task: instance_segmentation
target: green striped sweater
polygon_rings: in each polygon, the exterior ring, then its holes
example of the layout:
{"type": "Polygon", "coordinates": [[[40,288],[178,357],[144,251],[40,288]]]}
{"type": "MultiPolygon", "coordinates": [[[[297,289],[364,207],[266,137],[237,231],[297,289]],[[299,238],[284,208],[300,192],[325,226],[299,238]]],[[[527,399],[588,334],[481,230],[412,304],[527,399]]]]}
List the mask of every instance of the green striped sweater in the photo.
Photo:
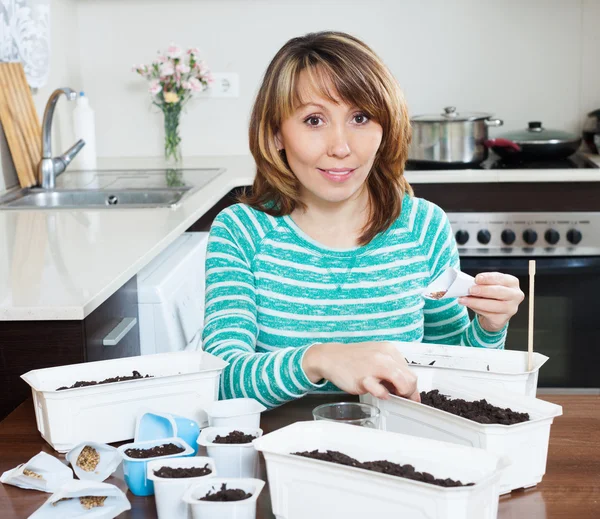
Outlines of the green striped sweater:
{"type": "Polygon", "coordinates": [[[220,398],[252,397],[269,407],[274,407],[313,391],[337,390],[330,382],[313,384],[302,370],[302,358],[313,343],[331,342],[346,343],[397,340],[492,348],[503,348],[506,332],[490,333],[481,328],[476,318],[471,322],[466,308],[453,299],[436,301],[422,298],[420,292],[448,266],[459,267],[459,257],[447,215],[435,204],[406,195],[403,200],[402,213],[388,230],[379,234],[367,245],[351,249],[334,249],[323,246],[304,233],[289,216],[273,217],[243,204],[229,206],[217,216],[210,230],[206,261],[206,298],[203,349],[226,360],[229,364],[222,374],[220,398]]]}

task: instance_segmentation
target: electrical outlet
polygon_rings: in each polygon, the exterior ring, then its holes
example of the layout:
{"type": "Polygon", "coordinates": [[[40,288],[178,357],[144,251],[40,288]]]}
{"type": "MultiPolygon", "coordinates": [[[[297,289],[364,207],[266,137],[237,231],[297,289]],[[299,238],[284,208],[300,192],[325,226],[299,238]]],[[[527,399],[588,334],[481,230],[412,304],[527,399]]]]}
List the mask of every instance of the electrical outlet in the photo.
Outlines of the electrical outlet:
{"type": "Polygon", "coordinates": [[[235,98],[239,97],[239,74],[235,73],[213,73],[214,82],[210,84],[207,92],[210,97],[224,97],[235,98]]]}

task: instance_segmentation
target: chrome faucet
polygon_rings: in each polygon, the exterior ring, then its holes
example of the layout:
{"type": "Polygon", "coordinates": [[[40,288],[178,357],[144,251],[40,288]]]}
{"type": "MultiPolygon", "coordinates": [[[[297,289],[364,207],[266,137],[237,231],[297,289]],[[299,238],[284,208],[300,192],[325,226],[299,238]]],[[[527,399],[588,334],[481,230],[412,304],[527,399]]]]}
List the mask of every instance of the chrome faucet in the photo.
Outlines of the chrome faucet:
{"type": "Polygon", "coordinates": [[[69,88],[59,88],[53,92],[47,102],[44,114],[42,128],[42,159],[39,165],[39,174],[41,181],[41,187],[45,189],[55,189],[55,180],[67,167],[72,160],[82,148],[85,144],[84,140],[80,139],[68,150],[60,156],[52,157],[51,144],[51,128],[55,106],[61,94],[65,94],[68,100],[72,100],[76,99],[77,95],[75,91],[69,88]]]}

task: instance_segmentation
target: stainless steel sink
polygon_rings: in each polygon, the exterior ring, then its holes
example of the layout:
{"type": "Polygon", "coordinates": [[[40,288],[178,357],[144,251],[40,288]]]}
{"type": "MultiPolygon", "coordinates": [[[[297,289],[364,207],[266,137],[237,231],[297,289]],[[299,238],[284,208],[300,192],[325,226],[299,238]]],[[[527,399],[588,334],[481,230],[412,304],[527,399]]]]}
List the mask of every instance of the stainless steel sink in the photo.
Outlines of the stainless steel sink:
{"type": "Polygon", "coordinates": [[[174,188],[117,189],[87,190],[81,189],[77,190],[61,189],[48,190],[38,188],[22,189],[0,198],[0,210],[21,209],[55,209],[94,208],[129,208],[174,207],[178,205],[184,195],[198,189],[188,186],[174,188]]]}

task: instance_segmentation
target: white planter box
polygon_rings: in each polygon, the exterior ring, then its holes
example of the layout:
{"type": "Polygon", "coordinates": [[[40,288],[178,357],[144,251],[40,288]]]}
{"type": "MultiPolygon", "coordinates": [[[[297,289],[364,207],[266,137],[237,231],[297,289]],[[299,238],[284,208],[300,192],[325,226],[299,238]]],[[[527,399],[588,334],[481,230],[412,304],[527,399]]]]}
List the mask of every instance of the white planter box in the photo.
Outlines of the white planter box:
{"type": "Polygon", "coordinates": [[[278,519],[385,518],[438,519],[493,519],[497,517],[500,472],[505,465],[504,460],[482,450],[356,426],[323,421],[295,423],[253,441],[255,448],[263,453],[266,461],[273,512],[278,519]],[[447,488],[403,478],[293,455],[290,453],[315,449],[339,451],[361,461],[389,460],[396,463],[413,465],[417,471],[432,473],[436,478],[451,478],[465,483],[474,482],[473,486],[447,488]]]}
{"type": "Polygon", "coordinates": [[[511,461],[511,465],[504,471],[500,482],[501,494],[507,493],[515,489],[534,486],[542,480],[546,467],[550,428],[554,418],[562,414],[562,410],[560,406],[531,397],[524,396],[506,391],[500,392],[484,388],[474,389],[451,381],[438,372],[432,376],[418,379],[419,392],[435,389],[452,398],[460,398],[470,401],[485,399],[491,404],[516,411],[529,413],[530,421],[508,426],[496,424],[482,424],[418,403],[393,395],[387,400],[380,400],[368,395],[362,395],[360,400],[379,407],[381,411],[381,426],[383,430],[453,443],[482,449],[499,456],[507,456],[511,461]]]}
{"type": "Polygon", "coordinates": [[[204,408],[217,399],[220,374],[228,363],[203,351],[167,353],[77,364],[34,370],[21,376],[31,386],[38,430],[46,441],[57,451],[64,453],[83,441],[109,443],[132,439],[135,432],[136,418],[141,411],[149,409],[177,414],[197,421],[202,426],[208,422],[204,408]],[[154,377],[57,391],[57,387],[68,386],[79,380],[98,381],[111,377],[131,375],[133,369],[154,377]]]}
{"type": "Polygon", "coordinates": [[[506,390],[525,395],[535,397],[537,388],[539,369],[548,360],[547,356],[533,352],[533,367],[531,372],[527,371],[527,352],[508,350],[500,350],[470,347],[441,345],[422,343],[412,343],[396,341],[395,345],[408,361],[410,369],[420,376],[432,370],[438,370],[451,375],[453,380],[474,388],[487,388],[501,390],[506,390]],[[411,361],[417,362],[421,365],[410,364],[411,361]],[[433,367],[428,364],[435,360],[433,367]]]}

